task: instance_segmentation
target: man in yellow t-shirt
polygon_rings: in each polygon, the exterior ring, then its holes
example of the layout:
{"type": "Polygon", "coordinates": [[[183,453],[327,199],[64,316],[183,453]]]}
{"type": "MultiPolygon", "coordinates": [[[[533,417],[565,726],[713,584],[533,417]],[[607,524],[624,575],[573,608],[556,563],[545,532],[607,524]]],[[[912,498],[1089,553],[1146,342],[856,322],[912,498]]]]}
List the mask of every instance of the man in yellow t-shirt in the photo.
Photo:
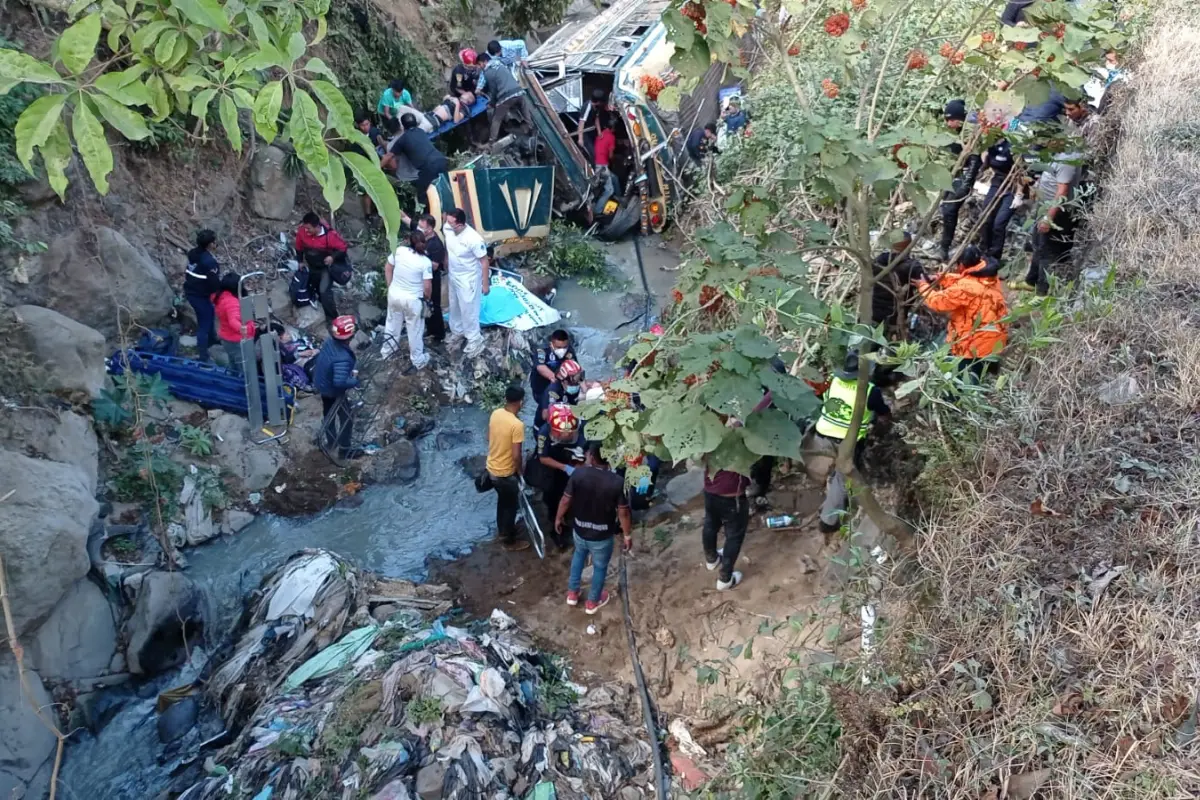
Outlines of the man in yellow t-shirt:
{"type": "Polygon", "coordinates": [[[522,446],[525,434],[524,423],[517,417],[525,397],[524,389],[518,385],[508,386],[505,395],[505,405],[493,411],[489,420],[488,439],[488,452],[486,468],[497,495],[497,535],[500,542],[506,549],[516,551],[529,548],[529,541],[519,537],[516,524],[520,490],[519,477],[522,461],[522,446]]]}

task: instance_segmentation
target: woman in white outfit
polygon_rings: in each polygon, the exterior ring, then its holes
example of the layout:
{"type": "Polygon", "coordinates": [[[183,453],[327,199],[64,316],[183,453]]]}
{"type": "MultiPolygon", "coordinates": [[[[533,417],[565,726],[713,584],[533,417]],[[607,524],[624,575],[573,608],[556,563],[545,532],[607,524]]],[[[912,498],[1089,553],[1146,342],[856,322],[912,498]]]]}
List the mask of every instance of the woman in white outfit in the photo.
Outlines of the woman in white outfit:
{"type": "Polygon", "coordinates": [[[466,338],[464,354],[472,358],[482,352],[484,344],[480,327],[480,315],[482,296],[488,294],[490,289],[489,270],[490,266],[486,244],[478,233],[466,224],[466,214],[462,209],[454,208],[445,213],[443,231],[447,256],[450,294],[449,320],[452,340],[466,338]]]}
{"type": "Polygon", "coordinates": [[[428,363],[429,357],[424,350],[423,336],[425,324],[423,299],[430,299],[432,287],[432,263],[424,254],[426,237],[419,231],[413,231],[407,238],[408,246],[401,244],[387,260],[384,271],[388,286],[388,309],[385,331],[386,336],[381,355],[386,358],[396,350],[402,328],[406,328],[413,369],[421,369],[428,363]]]}

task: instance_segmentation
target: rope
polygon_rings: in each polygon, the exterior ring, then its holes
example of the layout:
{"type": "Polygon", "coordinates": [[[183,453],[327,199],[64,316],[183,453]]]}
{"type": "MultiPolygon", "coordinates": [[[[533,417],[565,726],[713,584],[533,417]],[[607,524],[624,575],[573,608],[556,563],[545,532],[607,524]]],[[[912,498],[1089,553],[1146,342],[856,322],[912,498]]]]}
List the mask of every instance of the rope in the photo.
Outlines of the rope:
{"type": "Polygon", "coordinates": [[[630,608],[625,554],[622,549],[619,571],[619,583],[624,621],[635,681],[640,696],[644,720],[651,743],[657,797],[666,798],[670,796],[670,781],[662,756],[662,746],[657,725],[655,712],[638,655],[630,608]]]}

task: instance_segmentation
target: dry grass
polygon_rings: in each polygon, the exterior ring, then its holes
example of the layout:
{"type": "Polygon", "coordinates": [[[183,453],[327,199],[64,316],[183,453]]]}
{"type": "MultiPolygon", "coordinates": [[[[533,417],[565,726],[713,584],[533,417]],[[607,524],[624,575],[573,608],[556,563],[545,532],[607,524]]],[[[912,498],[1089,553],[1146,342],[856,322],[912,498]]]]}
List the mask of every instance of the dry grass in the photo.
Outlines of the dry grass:
{"type": "MultiPolygon", "coordinates": [[[[1091,222],[1098,253],[1118,271],[1113,296],[1082,301],[1054,347],[1012,359],[1013,381],[998,398],[974,459],[941,469],[942,507],[929,508],[917,556],[923,602],[890,632],[887,663],[900,680],[885,734],[843,744],[851,757],[840,775],[843,796],[979,798],[1188,798],[1200,796],[1200,745],[1194,737],[1200,652],[1200,425],[1200,152],[1163,132],[1200,119],[1200,4],[1170,0],[1160,11],[1158,30],[1147,42],[1122,114],[1122,135],[1091,222]],[[1115,406],[1098,399],[1113,379],[1136,381],[1140,397],[1115,406]]],[[[912,593],[891,602],[912,602],[912,593]]]]}

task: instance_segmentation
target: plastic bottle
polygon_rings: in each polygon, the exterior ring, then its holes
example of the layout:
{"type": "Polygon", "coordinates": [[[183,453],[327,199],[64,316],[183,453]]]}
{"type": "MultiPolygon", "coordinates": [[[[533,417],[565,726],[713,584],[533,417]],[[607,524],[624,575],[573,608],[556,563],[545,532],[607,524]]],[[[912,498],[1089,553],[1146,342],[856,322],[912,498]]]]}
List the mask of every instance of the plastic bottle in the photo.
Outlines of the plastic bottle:
{"type": "Polygon", "coordinates": [[[782,528],[790,526],[796,521],[794,516],[785,514],[766,518],[765,523],[767,527],[773,529],[778,528],[782,528]]]}

